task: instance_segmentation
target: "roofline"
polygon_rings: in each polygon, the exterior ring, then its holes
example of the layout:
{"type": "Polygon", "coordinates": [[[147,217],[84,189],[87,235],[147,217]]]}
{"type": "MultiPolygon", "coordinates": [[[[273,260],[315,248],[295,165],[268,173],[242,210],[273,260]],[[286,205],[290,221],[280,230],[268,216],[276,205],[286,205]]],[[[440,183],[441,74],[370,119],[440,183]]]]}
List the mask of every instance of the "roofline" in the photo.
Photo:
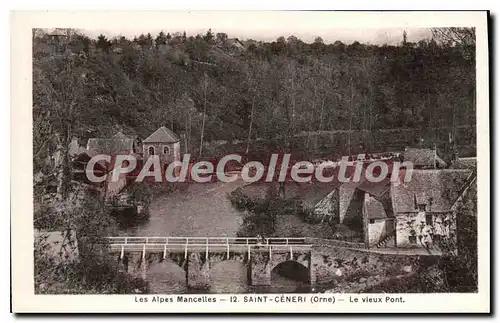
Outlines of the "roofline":
{"type": "Polygon", "coordinates": [[[180,142],[180,140],[174,141],[151,141],[143,140],[142,143],[161,143],[165,144],[174,143],[180,142]]]}
{"type": "MultiPolygon", "coordinates": [[[[451,208],[450,210],[440,211],[425,211],[426,214],[430,214],[445,213],[450,213],[452,212],[451,208]]],[[[417,210],[415,211],[405,211],[395,212],[393,213],[397,215],[399,214],[403,214],[418,213],[419,211],[417,210]]]]}

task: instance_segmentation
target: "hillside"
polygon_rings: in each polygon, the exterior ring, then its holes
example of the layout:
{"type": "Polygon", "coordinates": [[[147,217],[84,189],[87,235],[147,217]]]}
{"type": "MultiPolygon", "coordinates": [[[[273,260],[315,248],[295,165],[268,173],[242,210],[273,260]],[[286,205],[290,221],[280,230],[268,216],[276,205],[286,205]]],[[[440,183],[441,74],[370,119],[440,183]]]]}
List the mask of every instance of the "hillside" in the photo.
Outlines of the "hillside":
{"type": "Polygon", "coordinates": [[[255,149],[267,150],[269,146],[313,152],[335,151],[339,153],[389,149],[414,143],[422,137],[428,145],[436,143],[441,151],[449,151],[449,139],[453,138],[464,155],[475,155],[475,67],[474,50],[466,46],[453,46],[431,40],[414,43],[404,42],[399,46],[333,43],[325,45],[319,37],[309,45],[292,36],[287,39],[282,37],[271,43],[244,41],[241,48],[230,44],[226,34],[188,36],[184,34],[152,36],[148,34],[132,40],[120,37],[109,40],[102,36],[95,40],[74,31],[68,31],[69,38],[55,41],[45,34],[37,32],[33,47],[33,89],[34,153],[38,152],[46,141],[56,134],[68,142],[75,135],[84,144],[89,137],[109,136],[119,130],[143,138],[163,124],[187,137],[183,150],[198,155],[202,130],[204,142],[225,141],[230,143],[260,140],[255,149]]]}

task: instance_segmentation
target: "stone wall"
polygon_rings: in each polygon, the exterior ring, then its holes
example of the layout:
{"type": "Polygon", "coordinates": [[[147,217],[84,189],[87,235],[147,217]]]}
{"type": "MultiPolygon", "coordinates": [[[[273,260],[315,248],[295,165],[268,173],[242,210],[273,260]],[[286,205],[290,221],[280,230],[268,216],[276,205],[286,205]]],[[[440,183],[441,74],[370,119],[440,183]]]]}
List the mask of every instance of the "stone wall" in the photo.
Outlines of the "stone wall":
{"type": "Polygon", "coordinates": [[[409,272],[415,270],[420,256],[406,255],[389,255],[331,246],[315,247],[312,256],[312,271],[316,277],[315,278],[316,284],[326,284],[336,282],[348,281],[358,276],[390,276],[409,272]]]}
{"type": "Polygon", "coordinates": [[[144,160],[146,160],[150,157],[149,150],[150,146],[154,148],[155,154],[159,156],[161,162],[171,162],[175,160],[180,160],[180,143],[178,142],[170,144],[160,143],[147,143],[143,144],[143,152],[144,160]],[[165,146],[167,149],[166,154],[164,150],[165,146]]]}
{"type": "Polygon", "coordinates": [[[339,204],[340,223],[347,225],[350,229],[361,232],[363,231],[363,212],[364,192],[360,190],[343,185],[340,189],[339,204]]]}
{"type": "Polygon", "coordinates": [[[107,198],[112,197],[120,193],[127,185],[127,178],[125,173],[120,173],[118,178],[119,179],[115,181],[114,182],[112,173],[107,176],[106,181],[107,188],[106,189],[106,196],[107,198]]]}
{"type": "MultiPolygon", "coordinates": [[[[161,262],[166,260],[174,262],[181,268],[186,271],[186,283],[188,287],[198,289],[206,289],[210,287],[211,283],[210,270],[219,263],[228,260],[237,260],[246,265],[249,271],[249,284],[254,285],[271,285],[271,273],[274,268],[280,264],[287,261],[294,261],[300,264],[306,268],[311,268],[311,260],[310,251],[290,251],[281,250],[269,252],[268,246],[262,247],[254,246],[250,251],[250,255],[246,251],[237,252],[216,252],[208,252],[208,262],[206,252],[188,252],[187,259],[184,252],[168,252],[164,260],[162,252],[156,252],[146,253],[144,259],[141,251],[125,253],[123,259],[119,260],[118,264],[121,269],[133,275],[147,279],[147,269],[155,262],[161,262]],[[256,248],[263,248],[263,250],[256,250],[256,248]]],[[[312,285],[314,284],[316,276],[312,272],[310,277],[312,285]]]]}
{"type": "MultiPolygon", "coordinates": [[[[248,268],[248,284],[255,285],[272,285],[271,272],[280,264],[289,261],[293,261],[309,269],[311,285],[326,285],[334,283],[345,286],[354,281],[358,282],[368,277],[390,277],[409,273],[415,271],[419,265],[419,259],[424,256],[410,255],[391,255],[371,252],[367,250],[354,249],[354,244],[350,247],[341,247],[328,244],[316,243],[312,251],[301,251],[297,252],[277,251],[269,254],[267,246],[263,252],[251,251],[249,259],[247,252],[230,252],[229,257],[226,252],[210,252],[207,261],[205,252],[189,252],[186,260],[184,252],[173,252],[167,254],[168,260],[175,263],[186,272],[186,283],[190,288],[203,289],[209,288],[211,283],[211,269],[221,262],[228,260],[238,260],[248,268]]],[[[141,252],[126,253],[121,265],[123,269],[134,275],[140,276],[147,279],[147,269],[155,262],[163,261],[163,253],[148,253],[144,259],[141,252]]]]}
{"type": "Polygon", "coordinates": [[[450,213],[444,213],[416,212],[414,213],[401,213],[397,215],[396,222],[396,241],[397,247],[406,248],[425,248],[427,242],[430,247],[437,245],[439,238],[449,238],[455,240],[456,238],[456,224],[455,217],[450,213]],[[431,216],[431,222],[427,225],[427,216],[431,216]]]}
{"type": "Polygon", "coordinates": [[[370,247],[376,246],[378,243],[393,231],[395,219],[391,218],[387,218],[385,219],[372,219],[373,223],[368,223],[368,242],[370,247]]]}

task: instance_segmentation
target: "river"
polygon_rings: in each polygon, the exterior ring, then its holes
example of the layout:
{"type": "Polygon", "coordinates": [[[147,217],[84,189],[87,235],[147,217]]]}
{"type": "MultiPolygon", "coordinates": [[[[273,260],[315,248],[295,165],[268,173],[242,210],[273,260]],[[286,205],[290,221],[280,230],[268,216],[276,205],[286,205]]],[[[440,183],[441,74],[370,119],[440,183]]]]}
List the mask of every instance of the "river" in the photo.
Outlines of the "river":
{"type": "MultiPolygon", "coordinates": [[[[121,230],[120,235],[137,236],[157,236],[230,237],[235,237],[241,223],[243,214],[234,208],[227,197],[228,193],[245,184],[241,179],[230,183],[187,184],[178,191],[154,199],[150,206],[150,219],[145,223],[131,226],[121,230]]],[[[309,285],[303,281],[304,277],[292,279],[290,274],[296,273],[298,268],[294,267],[294,263],[286,263],[272,271],[272,286],[254,286],[247,285],[247,271],[245,265],[236,261],[223,261],[211,269],[211,288],[206,293],[276,293],[299,292],[309,292],[309,285]]],[[[185,282],[185,272],[176,264],[166,261],[150,266],[147,276],[153,293],[200,293],[201,291],[187,289],[185,282]]]]}

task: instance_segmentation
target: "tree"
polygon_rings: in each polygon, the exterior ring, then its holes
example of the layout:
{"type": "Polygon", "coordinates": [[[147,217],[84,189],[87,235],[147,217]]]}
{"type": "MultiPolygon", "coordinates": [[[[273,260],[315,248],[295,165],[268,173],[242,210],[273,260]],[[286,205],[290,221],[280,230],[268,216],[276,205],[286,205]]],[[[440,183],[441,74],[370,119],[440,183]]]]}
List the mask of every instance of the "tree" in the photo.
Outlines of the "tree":
{"type": "MultiPolygon", "coordinates": [[[[84,91],[85,87],[85,80],[82,76],[85,70],[79,57],[68,55],[56,61],[34,61],[34,69],[40,72],[34,80],[34,132],[43,136],[42,142],[55,142],[47,153],[53,156],[54,164],[54,169],[56,173],[58,199],[64,200],[67,196],[70,183],[69,154],[68,148],[74,134],[80,132],[78,119],[84,115],[87,105],[84,91]],[[46,122],[49,126],[49,130],[41,131],[36,127],[42,127],[46,122]]],[[[45,143],[38,147],[34,146],[35,151],[34,156],[38,155],[37,151],[45,148],[45,143]]],[[[101,45],[108,43],[105,37],[101,35],[101,45]]]]}
{"type": "Polygon", "coordinates": [[[100,49],[105,52],[108,52],[111,46],[111,43],[102,33],[98,38],[96,46],[96,48],[100,49]]]}
{"type": "Polygon", "coordinates": [[[206,33],[204,37],[203,38],[206,42],[211,43],[214,39],[214,35],[211,29],[209,29],[206,33]]]}
{"type": "Polygon", "coordinates": [[[158,35],[155,40],[155,44],[157,47],[162,44],[167,44],[168,40],[164,32],[162,30],[158,35]]]}
{"type": "Polygon", "coordinates": [[[318,36],[318,38],[317,36],[314,40],[314,44],[324,44],[324,42],[322,38],[318,36]]]}
{"type": "Polygon", "coordinates": [[[475,59],[475,45],[476,41],[475,32],[475,28],[459,27],[447,27],[445,28],[431,28],[434,39],[443,44],[447,46],[455,46],[461,49],[464,55],[468,59],[475,59]]]}
{"type": "MultiPolygon", "coordinates": [[[[155,126],[166,123],[189,134],[190,146],[198,151],[202,131],[204,140],[244,140],[252,153],[257,153],[251,143],[254,138],[273,139],[277,149],[287,145],[301,149],[331,152],[346,148],[349,135],[353,151],[362,142],[371,142],[380,149],[389,144],[403,147],[410,144],[406,138],[415,137],[412,129],[397,135],[383,135],[370,129],[383,129],[389,131],[396,127],[418,128],[418,132],[437,141],[439,149],[445,149],[440,141],[451,132],[462,138],[472,151],[475,141],[475,131],[468,131],[465,136],[463,127],[475,123],[475,64],[457,44],[450,45],[436,38],[428,42],[420,42],[419,46],[365,45],[355,41],[348,49],[339,41],[327,46],[318,36],[310,45],[291,37],[288,44],[283,36],[272,42],[261,42],[253,49],[234,56],[211,50],[211,43],[204,40],[205,35],[191,36],[182,45],[183,31],[175,33],[170,43],[174,46],[167,59],[162,60],[146,51],[137,51],[133,44],[121,38],[117,40],[124,52],[119,57],[89,52],[85,59],[77,59],[72,69],[82,75],[82,83],[69,90],[74,94],[82,92],[76,102],[89,110],[79,112],[73,121],[73,127],[85,126],[90,132],[80,132],[86,137],[112,135],[111,129],[119,126],[141,135],[147,135],[155,126]],[[206,92],[199,80],[204,78],[205,72],[211,83],[206,92]],[[179,104],[183,96],[193,99],[193,104],[179,104]],[[327,137],[327,131],[344,130],[340,135],[327,137]],[[210,112],[203,127],[203,109],[210,112]]],[[[46,91],[49,87],[39,86],[50,78],[56,92],[65,85],[52,74],[65,65],[47,49],[47,39],[36,37],[33,42],[34,64],[34,92],[46,91]],[[54,67],[49,62],[48,57],[54,58],[54,67]]],[[[49,144],[43,145],[50,133],[55,139],[53,120],[61,115],[51,107],[52,99],[43,99],[44,105],[34,104],[34,154],[44,155],[49,144]],[[57,114],[47,117],[48,112],[57,114]]],[[[171,35],[162,33],[155,37],[158,43],[165,43],[171,35]]],[[[137,43],[148,44],[148,35],[144,34],[135,39],[137,43]]],[[[106,43],[107,39],[88,39],[96,44],[106,43]]],[[[217,41],[227,38],[224,33],[217,33],[217,41]]],[[[205,155],[210,152],[202,148],[205,155]]],[[[75,43],[81,42],[74,36],[75,43]]]]}
{"type": "Polygon", "coordinates": [[[325,46],[325,45],[322,38],[318,36],[318,37],[315,38],[313,44],[312,43],[311,47],[316,53],[320,53],[323,49],[325,46]]]}
{"type": "Polygon", "coordinates": [[[459,27],[447,27],[443,28],[432,28],[432,33],[435,39],[436,39],[444,44],[451,45],[467,46],[471,46],[475,45],[475,28],[459,27]]]}
{"type": "Polygon", "coordinates": [[[148,35],[141,34],[137,40],[137,43],[143,47],[148,48],[150,48],[153,44],[153,39],[150,33],[146,34],[148,35]]]}
{"type": "Polygon", "coordinates": [[[203,142],[205,130],[206,117],[207,103],[207,95],[208,81],[208,77],[206,73],[204,74],[203,85],[203,118],[201,132],[200,145],[200,149],[199,151],[200,159],[203,155],[203,142]]]}

